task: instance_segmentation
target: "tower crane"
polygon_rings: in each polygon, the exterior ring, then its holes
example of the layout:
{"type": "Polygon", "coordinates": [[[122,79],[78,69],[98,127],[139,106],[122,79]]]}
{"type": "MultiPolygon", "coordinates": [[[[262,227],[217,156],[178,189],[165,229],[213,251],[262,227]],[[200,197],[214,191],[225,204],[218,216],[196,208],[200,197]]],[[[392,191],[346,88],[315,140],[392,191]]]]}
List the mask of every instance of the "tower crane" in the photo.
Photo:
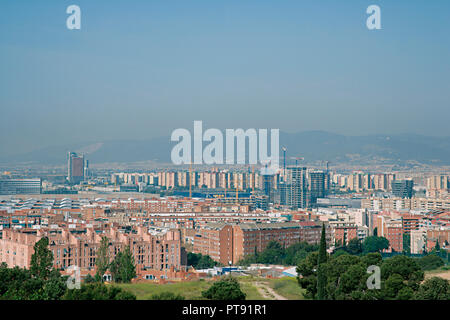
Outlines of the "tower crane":
{"type": "Polygon", "coordinates": [[[298,161],[303,161],[304,159],[304,157],[290,157],[290,159],[295,160],[296,164],[297,167],[298,165],[298,161]]]}

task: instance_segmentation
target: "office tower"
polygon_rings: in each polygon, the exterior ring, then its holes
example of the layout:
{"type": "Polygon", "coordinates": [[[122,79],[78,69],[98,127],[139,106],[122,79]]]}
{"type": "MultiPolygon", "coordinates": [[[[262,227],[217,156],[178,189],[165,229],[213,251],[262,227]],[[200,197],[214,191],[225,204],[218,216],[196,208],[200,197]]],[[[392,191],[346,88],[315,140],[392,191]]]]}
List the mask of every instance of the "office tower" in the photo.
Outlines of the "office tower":
{"type": "Polygon", "coordinates": [[[412,180],[395,180],[393,181],[392,182],[392,192],[396,197],[405,198],[412,198],[413,182],[412,180]]]}
{"type": "Polygon", "coordinates": [[[40,194],[42,190],[42,183],[40,178],[35,179],[10,179],[0,180],[0,195],[26,194],[40,194]]]}
{"type": "Polygon", "coordinates": [[[306,167],[294,166],[287,166],[287,182],[283,189],[285,189],[286,195],[280,198],[285,197],[286,206],[287,205],[294,209],[303,208],[308,208],[310,205],[309,197],[309,193],[307,183],[306,167]]]}
{"type": "Polygon", "coordinates": [[[87,178],[89,177],[89,160],[86,160],[85,163],[84,173],[84,177],[87,178]]]}
{"type": "Polygon", "coordinates": [[[325,172],[321,171],[312,171],[308,173],[309,191],[310,189],[311,204],[313,204],[317,203],[317,199],[320,198],[324,198],[326,193],[327,175],[325,172]]]}
{"type": "Polygon", "coordinates": [[[67,180],[72,184],[77,184],[84,180],[85,167],[84,156],[85,155],[78,156],[76,153],[72,152],[68,152],[68,175],[67,180]]]}
{"type": "Polygon", "coordinates": [[[262,169],[261,168],[262,186],[263,194],[267,196],[268,197],[268,201],[269,203],[273,203],[274,199],[274,179],[275,175],[266,168],[262,169]]]}

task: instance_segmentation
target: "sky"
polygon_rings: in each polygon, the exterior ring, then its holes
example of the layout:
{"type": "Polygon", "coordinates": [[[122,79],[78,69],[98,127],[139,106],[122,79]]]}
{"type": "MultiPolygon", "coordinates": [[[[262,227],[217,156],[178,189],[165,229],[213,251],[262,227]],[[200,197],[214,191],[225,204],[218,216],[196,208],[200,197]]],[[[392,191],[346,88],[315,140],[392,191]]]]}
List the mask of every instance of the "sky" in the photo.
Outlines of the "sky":
{"type": "Polygon", "coordinates": [[[49,146],[86,142],[132,139],[142,140],[170,135],[175,128],[188,128],[192,133],[194,120],[202,120],[204,128],[274,128],[289,132],[321,130],[347,135],[388,134],[412,133],[433,136],[450,136],[450,2],[446,0],[351,0],[347,1],[315,0],[213,0],[117,0],[113,1],[93,0],[1,0],[0,8],[0,156],[21,153],[49,146]],[[81,30],[68,30],[66,26],[66,8],[73,3],[81,8],[81,30]],[[366,27],[367,7],[373,3],[381,7],[381,30],[370,30],[366,27]]]}

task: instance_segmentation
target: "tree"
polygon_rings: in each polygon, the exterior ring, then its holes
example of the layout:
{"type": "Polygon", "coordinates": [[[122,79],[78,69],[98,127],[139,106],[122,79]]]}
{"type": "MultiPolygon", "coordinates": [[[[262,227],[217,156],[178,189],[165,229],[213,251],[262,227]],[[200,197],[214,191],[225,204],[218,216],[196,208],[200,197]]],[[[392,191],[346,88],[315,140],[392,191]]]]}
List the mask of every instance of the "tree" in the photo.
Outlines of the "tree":
{"type": "Polygon", "coordinates": [[[100,244],[100,246],[97,252],[97,256],[96,261],[97,271],[95,277],[97,282],[98,281],[103,282],[103,276],[109,268],[110,264],[109,240],[107,237],[102,237],[100,244]]]}
{"type": "Polygon", "coordinates": [[[84,280],[84,283],[93,283],[97,282],[97,280],[89,274],[88,273],[84,280]]]}
{"type": "Polygon", "coordinates": [[[382,261],[382,255],[379,253],[369,253],[361,258],[361,260],[367,267],[373,265],[381,265],[382,261]]]}
{"type": "Polygon", "coordinates": [[[365,256],[360,256],[345,254],[337,256],[333,255],[328,258],[327,262],[323,263],[318,268],[318,252],[314,252],[298,265],[297,272],[299,273],[298,280],[300,286],[307,291],[305,296],[311,298],[316,298],[318,295],[318,281],[320,274],[320,270],[324,273],[326,281],[323,291],[322,299],[335,300],[387,300],[392,299],[401,300],[408,300],[413,298],[425,276],[414,258],[404,256],[397,256],[383,260],[380,253],[371,253],[365,256]],[[373,290],[368,288],[367,281],[370,275],[367,272],[367,268],[375,264],[381,268],[381,290],[373,290]]]}
{"type": "Polygon", "coordinates": [[[45,300],[58,300],[63,297],[66,291],[67,287],[66,282],[67,278],[66,276],[62,277],[60,273],[56,269],[52,269],[46,281],[43,282],[43,286],[40,292],[40,299],[45,300]]]}
{"type": "Polygon", "coordinates": [[[417,263],[415,259],[403,255],[399,255],[388,259],[384,260],[381,266],[381,277],[382,281],[388,279],[391,275],[396,274],[400,275],[409,287],[416,291],[424,278],[424,273],[421,268],[417,263]]]}
{"type": "Polygon", "coordinates": [[[314,244],[310,244],[305,241],[293,244],[285,249],[284,252],[284,259],[283,264],[288,265],[297,265],[309,255],[310,253],[318,250],[319,246],[314,244]]]}
{"type": "Polygon", "coordinates": [[[420,286],[419,290],[415,294],[414,298],[418,300],[450,300],[450,283],[449,281],[439,277],[433,277],[428,279],[420,286]]]}
{"type": "Polygon", "coordinates": [[[317,300],[324,300],[326,295],[326,287],[327,281],[326,272],[323,265],[327,262],[326,242],[325,227],[324,223],[322,226],[322,230],[320,243],[319,250],[317,266],[317,300]]]}
{"type": "Polygon", "coordinates": [[[384,237],[370,236],[365,238],[362,244],[363,255],[364,254],[378,252],[380,252],[385,249],[389,249],[389,240],[384,237]]]}
{"type": "Polygon", "coordinates": [[[442,267],[445,263],[443,259],[437,255],[435,254],[430,254],[425,256],[418,259],[417,258],[417,262],[423,271],[432,270],[442,267]]]}
{"type": "Polygon", "coordinates": [[[402,276],[396,273],[390,275],[385,282],[383,288],[383,295],[385,299],[388,299],[395,300],[400,290],[404,289],[406,287],[404,283],[404,280],[402,276]]]}
{"type": "Polygon", "coordinates": [[[110,271],[112,275],[113,280],[118,283],[129,283],[136,275],[136,269],[134,263],[134,258],[128,245],[124,250],[119,252],[116,256],[112,262],[110,266],[110,271]]]}
{"type": "Polygon", "coordinates": [[[437,252],[441,251],[440,250],[440,247],[439,242],[437,239],[435,246],[436,253],[437,252]]]}
{"type": "Polygon", "coordinates": [[[352,238],[346,247],[346,251],[350,254],[357,255],[363,252],[362,247],[361,241],[357,238],[352,238]]]}
{"type": "Polygon", "coordinates": [[[270,241],[264,251],[262,251],[259,255],[259,259],[261,263],[270,264],[278,264],[282,263],[284,256],[285,249],[283,248],[279,242],[275,241],[270,241]]]}
{"type": "Polygon", "coordinates": [[[339,249],[333,252],[333,257],[336,257],[342,255],[349,254],[346,250],[342,249],[339,249]]]}
{"type": "Polygon", "coordinates": [[[290,265],[297,265],[303,260],[312,252],[318,250],[318,245],[313,245],[306,242],[301,242],[295,243],[286,248],[285,248],[279,243],[275,241],[270,241],[265,249],[258,253],[255,246],[255,253],[248,255],[237,263],[241,265],[249,265],[253,263],[275,264],[290,265]]]}
{"type": "Polygon", "coordinates": [[[202,269],[211,268],[215,266],[219,265],[219,263],[215,261],[208,255],[203,255],[200,253],[195,253],[189,252],[187,255],[187,264],[197,269],[202,269]]]}
{"type": "Polygon", "coordinates": [[[403,253],[409,255],[411,254],[410,244],[411,240],[410,235],[411,234],[405,233],[403,235],[403,253]]]}
{"type": "Polygon", "coordinates": [[[151,300],[185,300],[185,297],[181,295],[172,293],[173,292],[162,292],[159,294],[154,294],[151,296],[151,300]]]}
{"type": "Polygon", "coordinates": [[[0,300],[4,299],[7,300],[58,300],[64,295],[66,288],[66,277],[62,277],[58,271],[54,269],[50,271],[46,280],[33,276],[30,270],[18,268],[19,267],[8,268],[6,264],[2,264],[0,267],[0,300]]]}
{"type": "Polygon", "coordinates": [[[241,290],[239,282],[235,279],[231,277],[228,277],[224,279],[217,281],[207,290],[202,292],[202,296],[207,299],[214,300],[225,300],[232,301],[241,300],[245,300],[246,294],[241,290]]]}
{"type": "Polygon", "coordinates": [[[35,243],[34,248],[34,252],[31,257],[30,270],[32,275],[36,277],[41,279],[46,280],[50,274],[51,269],[53,264],[53,256],[52,252],[48,249],[49,241],[47,237],[44,237],[35,243]]]}
{"type": "Polygon", "coordinates": [[[300,262],[296,269],[297,273],[298,273],[297,280],[301,288],[306,289],[306,296],[311,299],[313,299],[316,297],[318,288],[317,283],[317,274],[318,254],[318,250],[308,255],[305,259],[300,262]]]}
{"type": "Polygon", "coordinates": [[[68,289],[63,299],[66,300],[136,300],[136,296],[133,294],[118,287],[112,286],[107,286],[103,283],[99,282],[84,284],[83,282],[80,289],[68,289]]]}

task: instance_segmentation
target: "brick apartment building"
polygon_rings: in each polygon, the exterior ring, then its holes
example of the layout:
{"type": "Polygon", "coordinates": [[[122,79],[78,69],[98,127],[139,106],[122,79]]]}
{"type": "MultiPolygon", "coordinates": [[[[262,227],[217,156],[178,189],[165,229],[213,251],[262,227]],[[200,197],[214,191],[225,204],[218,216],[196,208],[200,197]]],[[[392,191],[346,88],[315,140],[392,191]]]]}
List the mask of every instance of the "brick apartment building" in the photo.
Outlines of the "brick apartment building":
{"type": "Polygon", "coordinates": [[[225,265],[230,263],[234,264],[247,255],[264,250],[270,241],[277,241],[286,247],[298,242],[305,241],[312,243],[318,243],[320,239],[321,225],[302,225],[298,223],[241,223],[237,224],[227,223],[207,223],[203,228],[199,229],[193,240],[193,252],[210,255],[211,258],[225,265]]]}
{"type": "Polygon", "coordinates": [[[422,216],[416,215],[402,215],[402,225],[403,233],[411,234],[409,233],[413,230],[418,230],[420,226],[420,222],[422,218],[422,216]]]}
{"type": "MultiPolygon", "coordinates": [[[[404,225],[403,220],[399,220],[391,219],[386,216],[380,215],[376,217],[376,222],[375,224],[377,228],[378,236],[386,238],[389,242],[390,248],[386,251],[393,252],[391,251],[399,252],[403,252],[403,243],[404,225]]],[[[410,227],[409,221],[407,224],[408,228],[410,227]]]]}
{"type": "Polygon", "coordinates": [[[345,226],[335,226],[333,229],[333,233],[335,242],[338,246],[343,245],[348,245],[351,239],[358,238],[358,230],[357,226],[353,225],[347,225],[345,226]]]}
{"type": "Polygon", "coordinates": [[[133,254],[138,275],[142,273],[149,274],[153,271],[158,275],[162,272],[181,269],[181,239],[179,230],[148,229],[143,227],[120,229],[116,227],[110,227],[104,230],[95,230],[91,228],[69,228],[65,227],[54,229],[25,229],[20,231],[10,230],[3,230],[2,237],[0,241],[0,263],[4,262],[10,267],[17,266],[23,268],[29,268],[34,245],[40,239],[45,236],[49,238],[49,248],[52,252],[54,257],[53,267],[63,271],[72,265],[80,267],[84,271],[94,271],[97,251],[100,246],[101,237],[106,236],[109,240],[109,251],[111,259],[121,250],[128,246],[133,254]]]}

